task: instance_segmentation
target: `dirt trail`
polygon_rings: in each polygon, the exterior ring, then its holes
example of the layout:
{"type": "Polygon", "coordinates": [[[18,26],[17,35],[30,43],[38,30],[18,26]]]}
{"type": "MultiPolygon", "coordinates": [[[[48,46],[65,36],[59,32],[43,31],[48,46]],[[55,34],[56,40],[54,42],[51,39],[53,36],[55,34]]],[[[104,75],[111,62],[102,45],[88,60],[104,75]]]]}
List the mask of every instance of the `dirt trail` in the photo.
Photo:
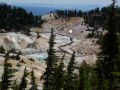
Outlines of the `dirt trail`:
{"type": "MultiPolygon", "coordinates": [[[[74,38],[67,35],[56,33],[54,34],[57,35],[69,37],[70,41],[69,43],[62,45],[58,46],[59,50],[64,53],[66,53],[70,55],[71,55],[73,54],[69,52],[64,49],[65,47],[69,46],[74,43],[73,39],[74,38]]],[[[49,34],[51,32],[40,32],[44,34],[47,33],[49,34]]]]}
{"type": "Polygon", "coordinates": [[[57,47],[64,53],[66,53],[72,55],[71,53],[63,49],[63,47],[65,47],[69,46],[74,43],[73,41],[73,37],[67,36],[68,35],[59,34],[57,35],[66,36],[70,38],[70,43],[63,45],[57,47]]]}

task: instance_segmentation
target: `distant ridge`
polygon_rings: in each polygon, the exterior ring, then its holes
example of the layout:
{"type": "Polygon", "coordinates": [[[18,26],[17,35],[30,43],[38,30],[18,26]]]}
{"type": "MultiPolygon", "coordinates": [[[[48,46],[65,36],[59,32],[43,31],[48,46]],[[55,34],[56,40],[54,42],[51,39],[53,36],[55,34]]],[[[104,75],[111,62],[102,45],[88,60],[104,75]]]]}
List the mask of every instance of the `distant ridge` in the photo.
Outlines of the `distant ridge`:
{"type": "Polygon", "coordinates": [[[93,9],[97,7],[104,7],[99,5],[96,5],[92,4],[94,5],[80,4],[29,4],[25,3],[23,4],[14,4],[16,5],[23,6],[36,7],[45,7],[49,8],[62,9],[76,9],[89,10],[93,9]]]}
{"type": "Polygon", "coordinates": [[[31,12],[35,15],[44,15],[50,13],[52,11],[53,12],[57,9],[53,8],[47,7],[41,7],[29,6],[20,6],[23,8],[28,12],[31,12]]]}
{"type": "Polygon", "coordinates": [[[103,6],[93,5],[84,5],[80,4],[82,5],[76,4],[78,5],[74,5],[70,4],[72,5],[68,4],[64,4],[66,5],[62,4],[57,5],[55,4],[26,4],[28,3],[20,4],[17,3],[12,6],[16,6],[24,8],[27,12],[31,12],[35,15],[44,15],[50,13],[52,10],[53,12],[57,9],[75,9],[79,10],[88,11],[97,7],[101,8],[103,6]]]}
{"type": "MultiPolygon", "coordinates": [[[[19,5],[21,7],[27,10],[28,12],[32,12],[34,15],[44,15],[50,13],[52,11],[54,12],[56,9],[77,9],[77,10],[83,10],[83,11],[87,11],[95,8],[98,7],[97,5],[76,5],[74,6],[74,5],[19,5]]],[[[100,7],[100,6],[99,7],[100,7]]]]}

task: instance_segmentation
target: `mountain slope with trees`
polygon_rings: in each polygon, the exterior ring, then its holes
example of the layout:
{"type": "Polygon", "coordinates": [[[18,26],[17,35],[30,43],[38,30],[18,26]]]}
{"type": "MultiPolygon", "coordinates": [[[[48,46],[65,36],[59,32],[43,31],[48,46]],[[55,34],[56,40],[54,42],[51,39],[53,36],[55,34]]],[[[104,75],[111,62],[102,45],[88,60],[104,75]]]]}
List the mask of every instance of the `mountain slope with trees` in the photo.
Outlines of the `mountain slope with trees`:
{"type": "Polygon", "coordinates": [[[43,22],[42,18],[40,17],[42,16],[35,16],[31,13],[33,12],[27,13],[27,12],[26,10],[20,7],[12,6],[5,4],[0,4],[0,29],[5,29],[7,31],[17,31],[15,32],[19,31],[24,30],[22,31],[27,33],[28,30],[29,32],[30,27],[41,27],[41,26],[43,22]]]}

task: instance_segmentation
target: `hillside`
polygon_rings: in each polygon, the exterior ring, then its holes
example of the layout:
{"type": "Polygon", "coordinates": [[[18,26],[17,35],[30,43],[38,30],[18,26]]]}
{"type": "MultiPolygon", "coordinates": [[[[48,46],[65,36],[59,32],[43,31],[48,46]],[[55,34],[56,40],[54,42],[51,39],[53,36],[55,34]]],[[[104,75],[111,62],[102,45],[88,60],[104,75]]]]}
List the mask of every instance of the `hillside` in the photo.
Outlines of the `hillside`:
{"type": "MultiPolygon", "coordinates": [[[[65,58],[64,62],[67,67],[70,58],[74,50],[75,52],[76,50],[76,58],[75,63],[76,61],[76,66],[79,66],[84,59],[88,64],[94,64],[97,58],[96,54],[99,52],[99,46],[100,45],[96,44],[97,39],[91,38],[93,39],[86,38],[87,36],[91,31],[85,31],[87,30],[87,26],[83,25],[82,26],[83,18],[75,17],[71,18],[71,20],[67,22],[59,20],[51,19],[53,17],[49,17],[49,15],[47,15],[43,18],[47,18],[48,21],[41,26],[44,28],[32,28],[30,29],[31,31],[29,36],[27,35],[12,32],[8,33],[1,34],[0,39],[1,46],[3,46],[6,51],[14,49],[15,50],[18,52],[19,50],[22,54],[20,56],[20,60],[11,60],[10,61],[13,65],[14,68],[18,69],[17,75],[16,80],[17,78],[18,82],[22,74],[19,74],[23,72],[25,66],[27,66],[27,70],[30,72],[33,68],[35,72],[35,76],[36,76],[38,81],[37,81],[39,85],[42,85],[41,81],[39,81],[42,74],[45,70],[46,65],[45,64],[45,59],[47,58],[47,54],[48,44],[50,33],[51,27],[53,27],[55,31],[56,38],[55,39],[56,44],[55,45],[55,50],[57,51],[57,55],[61,58],[64,52],[65,54],[65,58]],[[19,62],[20,66],[19,69],[17,66],[17,65],[19,62]],[[39,37],[37,36],[38,34],[39,32],[39,37]]],[[[2,56],[0,56],[1,60],[1,70],[2,68],[3,62],[2,60],[4,55],[2,56]]],[[[41,86],[38,87],[41,88],[41,86]]],[[[41,90],[40,88],[39,90],[41,90]]],[[[29,81],[29,78],[28,79],[29,81]]]]}

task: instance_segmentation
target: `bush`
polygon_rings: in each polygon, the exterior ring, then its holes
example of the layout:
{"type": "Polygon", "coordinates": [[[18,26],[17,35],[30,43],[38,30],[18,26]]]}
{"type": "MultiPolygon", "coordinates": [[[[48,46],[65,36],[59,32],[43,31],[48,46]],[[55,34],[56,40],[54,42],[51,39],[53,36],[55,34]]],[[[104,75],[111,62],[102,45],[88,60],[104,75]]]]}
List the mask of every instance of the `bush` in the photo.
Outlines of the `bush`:
{"type": "Polygon", "coordinates": [[[5,52],[5,50],[3,46],[1,46],[0,49],[0,53],[4,54],[5,52]]]}

